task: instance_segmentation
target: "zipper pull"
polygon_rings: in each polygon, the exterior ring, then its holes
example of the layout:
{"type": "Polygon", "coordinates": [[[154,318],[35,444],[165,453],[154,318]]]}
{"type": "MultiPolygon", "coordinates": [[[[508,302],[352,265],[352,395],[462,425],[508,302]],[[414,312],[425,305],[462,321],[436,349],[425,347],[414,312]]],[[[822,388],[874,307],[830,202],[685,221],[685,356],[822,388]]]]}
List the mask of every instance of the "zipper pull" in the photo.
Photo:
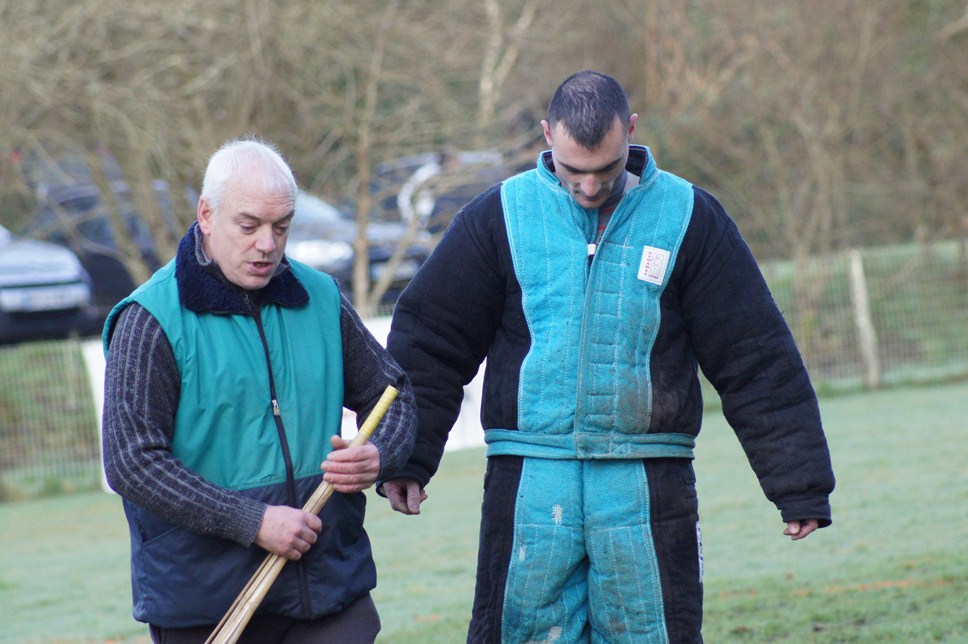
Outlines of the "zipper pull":
{"type": "Polygon", "coordinates": [[[276,399],[272,399],[271,402],[273,413],[273,415],[277,417],[281,415],[280,410],[280,408],[276,399]]]}
{"type": "Polygon", "coordinates": [[[587,245],[587,254],[588,258],[593,258],[597,250],[597,243],[591,243],[587,245]]]}

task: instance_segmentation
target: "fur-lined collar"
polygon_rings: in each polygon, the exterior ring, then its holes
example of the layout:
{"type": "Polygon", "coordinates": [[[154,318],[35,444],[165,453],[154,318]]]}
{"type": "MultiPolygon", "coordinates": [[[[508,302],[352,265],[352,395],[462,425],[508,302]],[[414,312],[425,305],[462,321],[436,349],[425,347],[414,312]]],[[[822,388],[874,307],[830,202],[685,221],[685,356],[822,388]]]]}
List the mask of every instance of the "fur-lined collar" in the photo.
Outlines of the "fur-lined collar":
{"type": "Polygon", "coordinates": [[[253,291],[247,291],[228,282],[214,262],[201,263],[200,258],[205,259],[201,244],[201,234],[196,221],[180,242],[177,250],[175,274],[181,303],[188,309],[198,313],[207,312],[222,314],[252,315],[256,307],[268,304],[275,304],[285,307],[303,307],[309,303],[309,294],[292,272],[287,258],[283,259],[275,274],[264,288],[253,291]]]}

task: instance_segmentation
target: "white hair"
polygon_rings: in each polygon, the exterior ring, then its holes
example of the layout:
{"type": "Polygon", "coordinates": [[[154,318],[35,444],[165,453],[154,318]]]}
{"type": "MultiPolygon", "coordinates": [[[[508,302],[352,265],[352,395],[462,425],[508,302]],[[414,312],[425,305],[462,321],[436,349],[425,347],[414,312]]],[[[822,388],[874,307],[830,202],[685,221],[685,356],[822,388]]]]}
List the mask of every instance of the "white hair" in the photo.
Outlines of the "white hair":
{"type": "Polygon", "coordinates": [[[289,191],[294,201],[297,193],[297,185],[291,169],[278,151],[272,144],[255,139],[237,139],[225,143],[210,157],[202,183],[201,194],[209,203],[213,211],[217,211],[226,184],[239,172],[245,171],[253,180],[261,179],[267,191],[274,192],[289,191]]]}

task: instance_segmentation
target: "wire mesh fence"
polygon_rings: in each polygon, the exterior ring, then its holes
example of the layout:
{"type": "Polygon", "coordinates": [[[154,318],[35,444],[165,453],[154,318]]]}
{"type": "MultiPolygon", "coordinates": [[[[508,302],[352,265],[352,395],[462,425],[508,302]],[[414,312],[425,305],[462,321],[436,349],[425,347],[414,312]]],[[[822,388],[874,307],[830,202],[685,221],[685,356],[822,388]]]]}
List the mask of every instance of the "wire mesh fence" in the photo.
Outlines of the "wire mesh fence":
{"type": "Polygon", "coordinates": [[[96,487],[100,474],[99,425],[91,383],[82,353],[80,340],[27,343],[0,349],[0,378],[4,384],[0,391],[0,500],[13,500],[45,494],[52,494],[96,487]]]}
{"type": "MultiPolygon", "coordinates": [[[[793,331],[814,382],[821,395],[842,391],[968,377],[968,275],[965,246],[957,241],[943,243],[846,252],[810,261],[765,263],[762,269],[777,302],[793,331]]],[[[101,479],[99,447],[100,379],[103,367],[84,357],[98,351],[97,340],[70,340],[61,342],[29,343],[0,349],[0,469],[0,501],[97,487],[101,479]]],[[[715,405],[715,393],[710,391],[708,397],[715,405]]]]}
{"type": "Polygon", "coordinates": [[[770,263],[763,267],[769,285],[794,334],[815,384],[821,390],[869,388],[968,375],[968,272],[964,245],[952,240],[942,243],[847,251],[812,261],[770,263]]]}

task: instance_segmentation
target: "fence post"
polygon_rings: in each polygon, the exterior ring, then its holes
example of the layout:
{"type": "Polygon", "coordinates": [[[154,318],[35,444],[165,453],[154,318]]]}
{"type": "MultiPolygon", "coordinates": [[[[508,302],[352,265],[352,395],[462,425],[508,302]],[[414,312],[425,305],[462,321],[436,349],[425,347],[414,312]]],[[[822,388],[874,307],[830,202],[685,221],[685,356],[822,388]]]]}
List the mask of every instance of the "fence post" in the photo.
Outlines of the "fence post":
{"type": "Polygon", "coordinates": [[[854,312],[854,318],[857,331],[861,357],[864,367],[864,386],[869,389],[877,389],[881,384],[881,371],[879,361],[877,335],[872,321],[865,275],[861,252],[857,249],[851,249],[848,254],[849,262],[849,283],[854,312]]]}
{"type": "Polygon", "coordinates": [[[105,365],[105,359],[103,351],[103,345],[100,339],[96,337],[82,341],[81,350],[88,373],[97,420],[96,426],[99,451],[99,474],[102,490],[107,493],[114,494],[107,482],[103,462],[102,424],[105,365]]]}

